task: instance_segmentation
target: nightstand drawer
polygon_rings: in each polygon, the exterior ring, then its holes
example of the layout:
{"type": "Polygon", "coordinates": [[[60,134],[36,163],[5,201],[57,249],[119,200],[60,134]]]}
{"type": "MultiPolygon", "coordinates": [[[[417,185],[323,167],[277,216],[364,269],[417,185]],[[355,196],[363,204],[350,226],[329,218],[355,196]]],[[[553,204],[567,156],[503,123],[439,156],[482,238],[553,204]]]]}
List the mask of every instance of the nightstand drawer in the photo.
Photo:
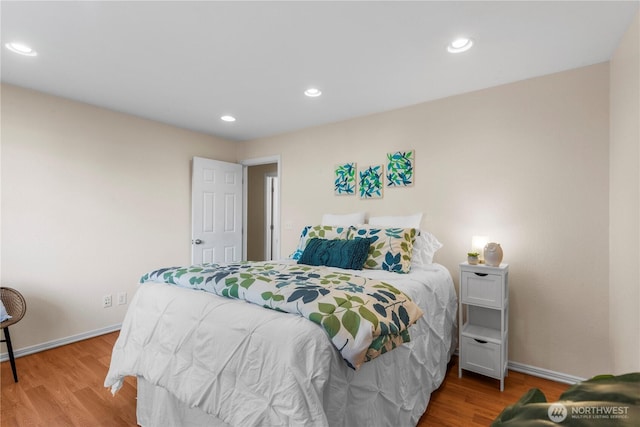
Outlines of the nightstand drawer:
{"type": "Polygon", "coordinates": [[[463,336],[460,357],[460,365],[462,369],[470,370],[478,373],[496,378],[501,378],[500,365],[500,352],[501,346],[497,344],[463,336]]]}
{"type": "Polygon", "coordinates": [[[493,307],[498,308],[502,307],[503,301],[503,281],[501,275],[470,272],[462,272],[461,277],[461,301],[465,304],[474,304],[489,307],[493,307]]]}

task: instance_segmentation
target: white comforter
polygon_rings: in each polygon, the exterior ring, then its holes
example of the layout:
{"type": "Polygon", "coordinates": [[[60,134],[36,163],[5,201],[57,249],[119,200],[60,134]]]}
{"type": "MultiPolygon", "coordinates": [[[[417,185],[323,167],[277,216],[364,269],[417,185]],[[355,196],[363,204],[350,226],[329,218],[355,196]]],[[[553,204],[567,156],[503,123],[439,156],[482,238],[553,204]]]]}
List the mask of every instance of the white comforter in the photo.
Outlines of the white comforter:
{"type": "Polygon", "coordinates": [[[412,341],[363,365],[360,370],[354,371],[346,365],[322,328],[302,317],[278,312],[244,302],[168,285],[149,283],[140,286],[132,301],[113,351],[111,365],[104,384],[116,393],[126,375],[139,376],[166,389],[182,402],[216,416],[232,426],[301,425],[309,426],[415,425],[426,407],[431,392],[441,384],[455,341],[456,296],[450,273],[442,266],[433,263],[428,269],[415,269],[409,274],[403,275],[375,270],[364,270],[363,275],[387,281],[409,295],[426,314],[410,330],[412,341]]]}

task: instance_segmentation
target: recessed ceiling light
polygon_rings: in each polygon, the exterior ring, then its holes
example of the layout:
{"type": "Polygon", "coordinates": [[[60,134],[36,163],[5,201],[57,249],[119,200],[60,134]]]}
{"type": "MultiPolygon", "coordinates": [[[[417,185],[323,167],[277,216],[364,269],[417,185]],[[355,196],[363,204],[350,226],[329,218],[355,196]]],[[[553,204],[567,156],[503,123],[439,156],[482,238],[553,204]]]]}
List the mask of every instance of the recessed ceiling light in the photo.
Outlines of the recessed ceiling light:
{"type": "Polygon", "coordinates": [[[10,42],[11,43],[6,43],[5,46],[11,51],[18,54],[26,56],[37,56],[37,52],[35,51],[30,47],[22,43],[10,42]]]}
{"type": "Polygon", "coordinates": [[[222,117],[221,115],[221,120],[225,121],[226,122],[232,122],[236,121],[236,118],[230,115],[223,115],[222,117]]]}
{"type": "Polygon", "coordinates": [[[315,88],[309,88],[303,93],[307,96],[310,97],[317,97],[321,95],[322,93],[319,89],[315,88]]]}
{"type": "Polygon", "coordinates": [[[463,52],[471,48],[473,44],[473,40],[468,38],[458,38],[450,43],[446,49],[451,53],[458,53],[463,52]]]}

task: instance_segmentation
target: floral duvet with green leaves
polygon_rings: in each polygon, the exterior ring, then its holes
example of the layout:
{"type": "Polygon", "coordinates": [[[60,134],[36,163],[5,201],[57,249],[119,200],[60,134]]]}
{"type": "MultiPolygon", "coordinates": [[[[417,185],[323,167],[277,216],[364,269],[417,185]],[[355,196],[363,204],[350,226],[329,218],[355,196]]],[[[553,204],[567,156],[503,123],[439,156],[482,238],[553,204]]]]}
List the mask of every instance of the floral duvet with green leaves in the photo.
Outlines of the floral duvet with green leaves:
{"type": "Polygon", "coordinates": [[[320,325],[351,368],[357,369],[364,363],[410,340],[408,327],[417,321],[423,314],[419,307],[406,295],[394,287],[384,282],[322,267],[273,263],[239,263],[226,265],[207,264],[159,269],[146,274],[141,279],[141,283],[150,282],[166,283],[186,288],[202,290],[226,297],[240,299],[278,311],[300,315],[320,325]]]}

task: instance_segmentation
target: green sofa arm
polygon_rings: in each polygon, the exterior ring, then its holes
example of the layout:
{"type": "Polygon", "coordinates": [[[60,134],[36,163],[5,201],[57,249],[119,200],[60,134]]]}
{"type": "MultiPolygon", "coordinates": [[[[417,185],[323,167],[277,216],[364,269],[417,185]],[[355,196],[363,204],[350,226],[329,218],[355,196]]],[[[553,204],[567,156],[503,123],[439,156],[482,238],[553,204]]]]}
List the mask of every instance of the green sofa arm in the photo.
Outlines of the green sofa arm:
{"type": "Polygon", "coordinates": [[[635,427],[640,426],[640,373],[633,373],[618,376],[601,375],[574,385],[561,395],[559,401],[555,403],[549,403],[542,392],[538,389],[531,389],[516,403],[504,409],[492,424],[492,427],[524,427],[547,426],[596,427],[635,427]]]}

